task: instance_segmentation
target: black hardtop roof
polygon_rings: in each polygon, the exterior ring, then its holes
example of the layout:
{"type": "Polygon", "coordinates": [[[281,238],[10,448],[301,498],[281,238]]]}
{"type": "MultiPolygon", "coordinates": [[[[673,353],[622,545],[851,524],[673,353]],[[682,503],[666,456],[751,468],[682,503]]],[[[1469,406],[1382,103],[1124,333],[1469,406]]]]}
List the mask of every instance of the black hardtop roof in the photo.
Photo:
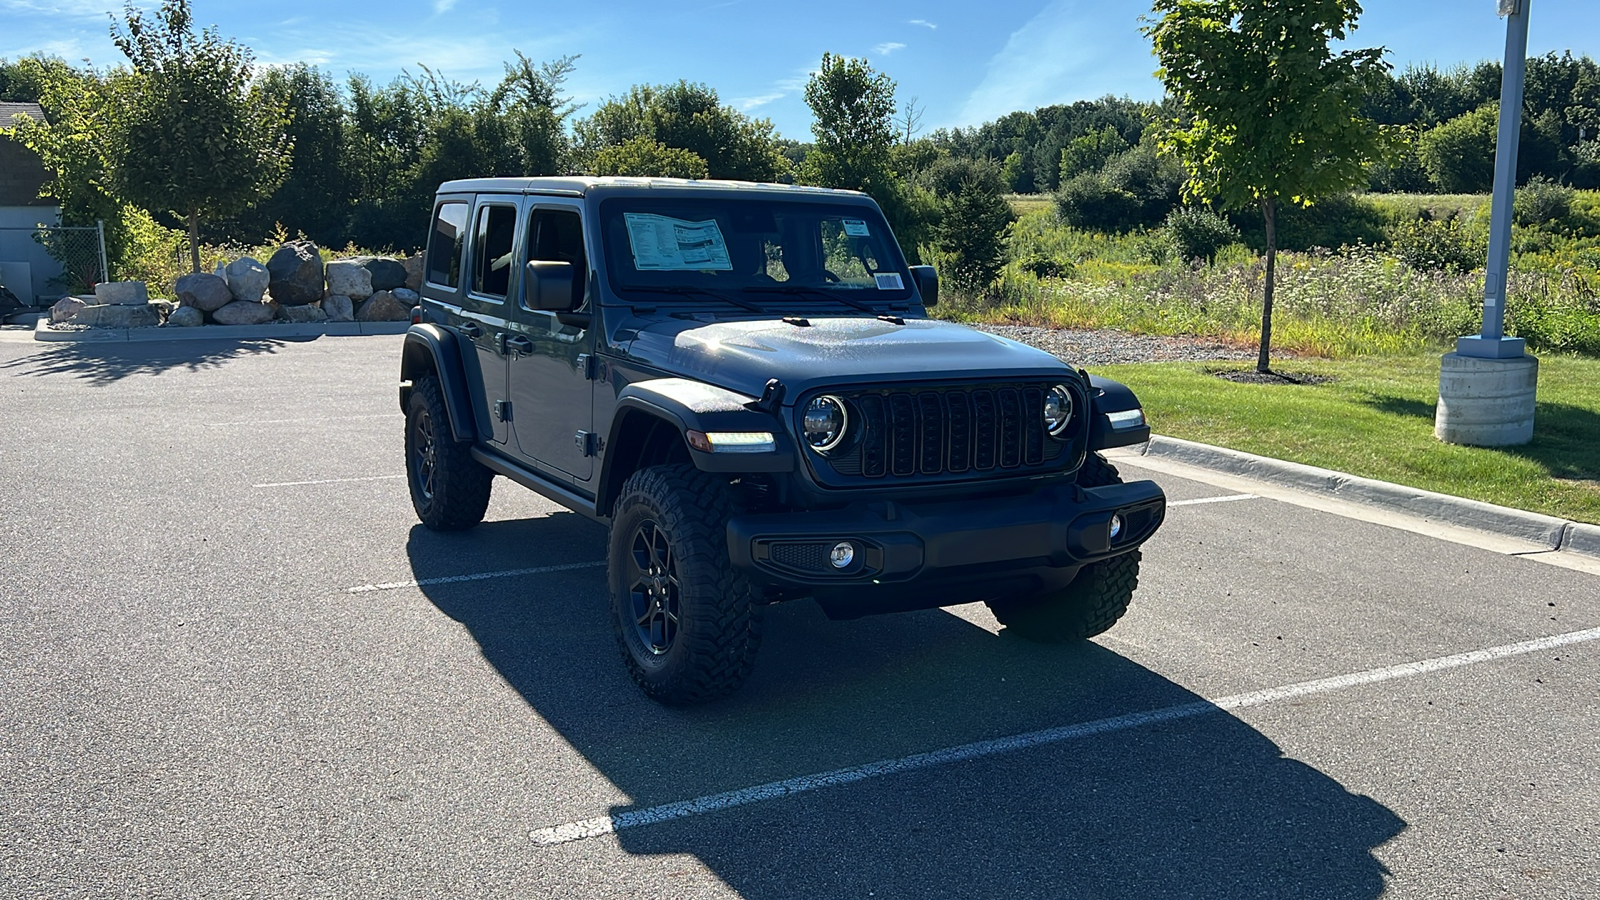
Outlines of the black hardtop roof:
{"type": "Polygon", "coordinates": [[[695,180],[672,178],[649,178],[610,176],[545,176],[541,177],[502,177],[463,179],[445,182],[438,189],[438,194],[481,193],[546,194],[574,196],[657,196],[750,195],[754,193],[782,199],[857,201],[867,198],[860,192],[817,187],[724,180],[695,180]]]}

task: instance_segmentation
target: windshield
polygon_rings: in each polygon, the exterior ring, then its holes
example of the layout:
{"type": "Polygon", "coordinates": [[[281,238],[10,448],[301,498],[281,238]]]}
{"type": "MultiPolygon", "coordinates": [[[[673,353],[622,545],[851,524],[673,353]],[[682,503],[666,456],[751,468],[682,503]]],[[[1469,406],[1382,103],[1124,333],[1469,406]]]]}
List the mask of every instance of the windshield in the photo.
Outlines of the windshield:
{"type": "Polygon", "coordinates": [[[632,290],[650,293],[652,303],[666,296],[741,298],[759,303],[781,298],[786,306],[799,302],[838,302],[853,306],[864,301],[902,301],[909,297],[910,279],[903,259],[878,210],[868,206],[768,199],[635,197],[607,199],[600,208],[610,284],[623,295],[632,290]]]}

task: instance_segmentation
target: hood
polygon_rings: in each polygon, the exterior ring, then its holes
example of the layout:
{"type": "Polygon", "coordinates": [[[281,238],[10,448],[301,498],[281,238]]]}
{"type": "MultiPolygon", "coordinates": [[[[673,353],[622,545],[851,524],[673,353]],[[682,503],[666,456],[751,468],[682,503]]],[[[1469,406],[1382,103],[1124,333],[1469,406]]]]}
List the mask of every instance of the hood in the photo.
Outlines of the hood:
{"type": "Polygon", "coordinates": [[[626,354],[639,363],[758,397],[769,379],[778,378],[787,386],[789,403],[812,387],[923,381],[954,381],[1014,377],[1033,377],[1071,373],[1065,363],[1045,352],[1004,338],[939,320],[909,319],[902,325],[865,317],[810,318],[811,326],[797,326],[773,319],[706,323],[674,319],[653,321],[637,329],[626,354]]]}

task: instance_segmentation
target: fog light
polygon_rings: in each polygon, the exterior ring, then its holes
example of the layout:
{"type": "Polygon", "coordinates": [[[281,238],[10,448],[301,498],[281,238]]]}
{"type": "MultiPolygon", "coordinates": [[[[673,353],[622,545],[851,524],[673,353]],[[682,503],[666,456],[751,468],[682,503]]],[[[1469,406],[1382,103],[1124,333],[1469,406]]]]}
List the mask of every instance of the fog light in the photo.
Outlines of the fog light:
{"type": "Polygon", "coordinates": [[[835,568],[842,569],[849,567],[854,560],[855,549],[850,542],[839,542],[832,550],[830,554],[830,561],[835,568]]]}
{"type": "Polygon", "coordinates": [[[1123,529],[1124,523],[1120,515],[1113,515],[1110,521],[1109,528],[1109,537],[1113,540],[1117,539],[1120,535],[1123,529]]]}

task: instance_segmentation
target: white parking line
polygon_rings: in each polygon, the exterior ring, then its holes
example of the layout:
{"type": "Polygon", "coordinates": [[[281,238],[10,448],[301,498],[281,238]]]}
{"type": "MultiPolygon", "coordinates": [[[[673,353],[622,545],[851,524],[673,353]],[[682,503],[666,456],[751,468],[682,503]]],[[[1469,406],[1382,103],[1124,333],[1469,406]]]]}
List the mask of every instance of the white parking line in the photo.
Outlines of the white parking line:
{"type": "Polygon", "coordinates": [[[286,482],[255,484],[253,488],[275,488],[296,486],[315,485],[397,479],[406,478],[402,473],[393,475],[371,476],[286,482]]]}
{"type": "Polygon", "coordinates": [[[1169,502],[1167,507],[1171,507],[1226,502],[1253,499],[1259,499],[1258,495],[1245,493],[1241,494],[1208,497],[1169,502]]]}
{"type": "Polygon", "coordinates": [[[347,588],[345,592],[353,594],[393,590],[415,587],[474,581],[517,576],[538,574],[606,566],[606,561],[599,561],[564,564],[491,572],[460,575],[417,580],[364,585],[347,588]]]}
{"type": "Polygon", "coordinates": [[[403,413],[395,412],[391,413],[291,418],[271,420],[246,420],[226,422],[202,423],[207,427],[227,427],[251,425],[264,425],[285,424],[383,418],[403,418],[403,413]]]}
{"type": "Polygon", "coordinates": [[[548,846],[569,843],[629,829],[696,816],[824,788],[1087,737],[1218,712],[1253,707],[1277,701],[1421,675],[1600,639],[1600,627],[1527,641],[1227,696],[1213,701],[1203,700],[980,742],[814,774],[679,802],[542,828],[529,833],[533,843],[548,846]]]}

